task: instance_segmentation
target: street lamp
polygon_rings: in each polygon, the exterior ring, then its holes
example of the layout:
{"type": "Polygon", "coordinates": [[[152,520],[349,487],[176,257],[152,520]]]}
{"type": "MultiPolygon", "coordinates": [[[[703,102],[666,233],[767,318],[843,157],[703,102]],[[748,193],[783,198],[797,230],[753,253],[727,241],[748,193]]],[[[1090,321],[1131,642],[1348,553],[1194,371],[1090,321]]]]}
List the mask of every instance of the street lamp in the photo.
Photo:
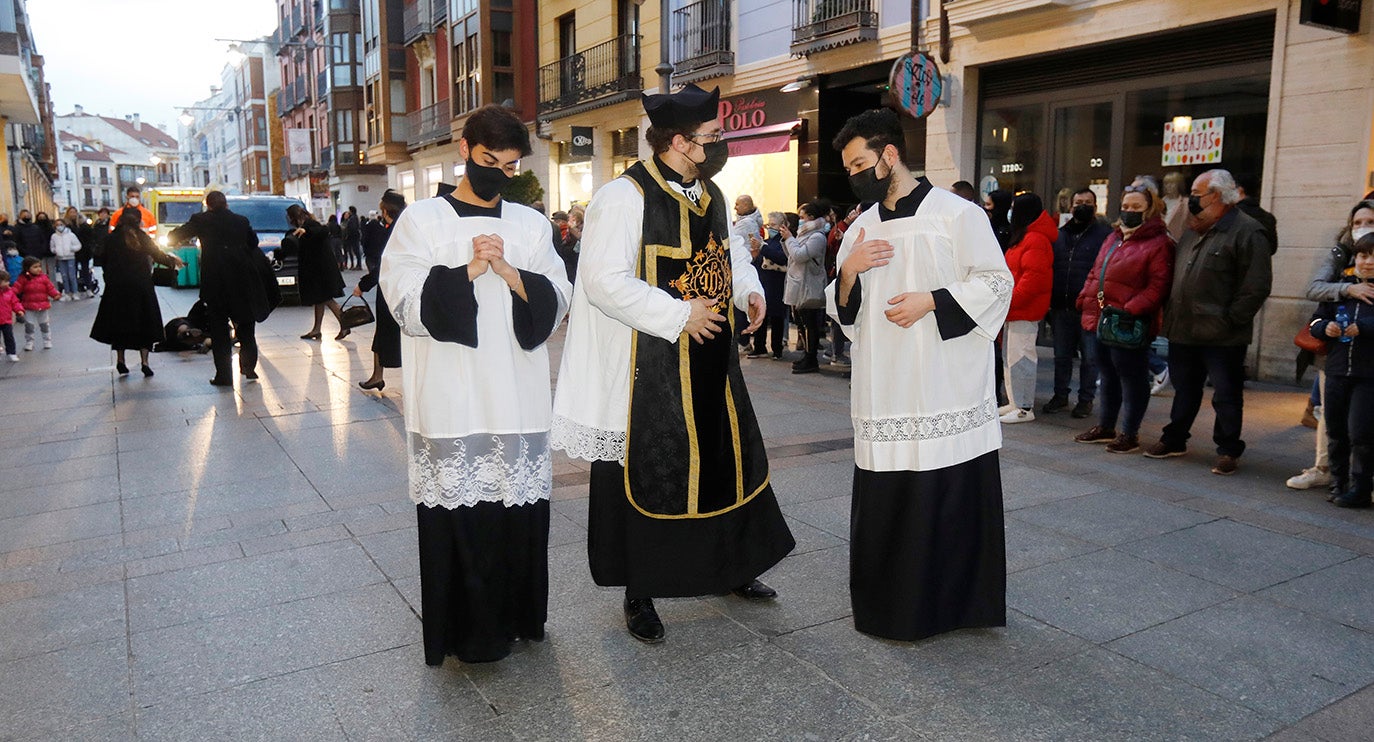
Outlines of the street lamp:
{"type": "Polygon", "coordinates": [[[146,183],[146,179],[142,176],[137,176],[135,181],[140,187],[146,183]]]}
{"type": "Polygon", "coordinates": [[[162,162],[162,158],[156,155],[152,155],[150,159],[151,164],[155,167],[159,166],[162,162]]]}

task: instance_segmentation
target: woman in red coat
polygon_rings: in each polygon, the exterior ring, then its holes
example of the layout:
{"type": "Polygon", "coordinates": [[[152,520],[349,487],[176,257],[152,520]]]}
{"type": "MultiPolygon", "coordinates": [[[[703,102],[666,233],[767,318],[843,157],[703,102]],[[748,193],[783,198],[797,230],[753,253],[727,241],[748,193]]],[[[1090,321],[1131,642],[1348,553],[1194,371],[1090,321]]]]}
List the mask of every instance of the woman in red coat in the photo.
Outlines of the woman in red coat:
{"type": "Polygon", "coordinates": [[[1151,377],[1148,368],[1149,343],[1159,332],[1163,307],[1168,297],[1173,275],[1174,245],[1162,216],[1165,210],[1163,201],[1143,187],[1127,187],[1123,195],[1120,218],[1112,235],[1107,238],[1077,300],[1077,307],[1082,313],[1082,326],[1096,344],[1099,369],[1101,406],[1098,425],[1074,438],[1079,443],[1107,443],[1107,452],[1130,453],[1139,449],[1138,432],[1150,398],[1151,377]],[[1143,346],[1127,348],[1103,343],[1096,337],[1103,306],[1118,309],[1134,317],[1144,318],[1148,328],[1143,346]],[[1124,417],[1119,433],[1115,427],[1124,403],[1124,417]]]}
{"type": "Polygon", "coordinates": [[[1045,317],[1050,305],[1053,281],[1053,244],[1058,235],[1057,223],[1044,209],[1040,197],[1029,192],[1014,198],[1011,211],[1011,247],[1004,256],[1014,278],[1014,287],[1003,335],[1009,405],[1000,409],[1003,424],[1034,421],[1033,407],[1035,391],[1037,363],[1036,340],[1039,322],[1045,317]]]}

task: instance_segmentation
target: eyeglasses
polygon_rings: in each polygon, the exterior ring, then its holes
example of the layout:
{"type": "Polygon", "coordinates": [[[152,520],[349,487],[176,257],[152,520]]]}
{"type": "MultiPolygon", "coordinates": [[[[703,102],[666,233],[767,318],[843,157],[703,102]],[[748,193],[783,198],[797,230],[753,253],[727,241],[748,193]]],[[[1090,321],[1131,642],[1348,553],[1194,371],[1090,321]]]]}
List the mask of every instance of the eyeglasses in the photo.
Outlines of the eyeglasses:
{"type": "Polygon", "coordinates": [[[723,132],[718,131],[713,133],[703,134],[694,134],[684,135],[688,138],[694,140],[700,139],[708,143],[713,143],[721,141],[723,137],[723,132]]]}

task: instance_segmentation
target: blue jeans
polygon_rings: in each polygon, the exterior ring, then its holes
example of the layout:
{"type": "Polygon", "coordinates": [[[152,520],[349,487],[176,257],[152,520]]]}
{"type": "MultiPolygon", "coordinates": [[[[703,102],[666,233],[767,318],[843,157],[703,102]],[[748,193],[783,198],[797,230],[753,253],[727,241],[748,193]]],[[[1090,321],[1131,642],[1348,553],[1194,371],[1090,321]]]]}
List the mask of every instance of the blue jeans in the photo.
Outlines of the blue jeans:
{"type": "Polygon", "coordinates": [[[1152,343],[1149,349],[1148,358],[1148,366],[1151,374],[1157,376],[1168,369],[1168,365],[1166,360],[1168,352],[1168,341],[1163,338],[1156,338],[1152,343]]]}
{"type": "Polygon", "coordinates": [[[1175,393],[1169,423],[1164,428],[1161,441],[1172,447],[1181,447],[1185,445],[1203,399],[1206,382],[1210,376],[1213,385],[1212,405],[1216,414],[1213,435],[1218,454],[1240,457],[1246,448],[1242,439],[1244,366],[1248,346],[1205,346],[1170,343],[1168,368],[1175,393]]]}
{"type": "Polygon", "coordinates": [[[1099,413],[1099,425],[1110,430],[1116,429],[1118,418],[1124,405],[1124,416],[1120,432],[1129,436],[1137,435],[1150,399],[1151,380],[1148,359],[1150,348],[1128,349],[1109,346],[1097,343],[1095,333],[1085,333],[1096,348],[1096,356],[1101,377],[1101,389],[1102,397],[1099,413]]]}
{"type": "Polygon", "coordinates": [[[69,294],[74,295],[78,292],[77,273],[77,262],[75,258],[59,259],[57,266],[62,279],[62,292],[69,294]]]}
{"type": "Polygon", "coordinates": [[[1048,316],[1053,334],[1054,366],[1054,395],[1068,397],[1070,390],[1074,361],[1079,358],[1079,382],[1078,397],[1081,402],[1092,402],[1095,396],[1098,373],[1098,360],[1096,356],[1096,343],[1088,339],[1095,333],[1084,332],[1081,327],[1081,313],[1071,309],[1051,309],[1048,316]]]}

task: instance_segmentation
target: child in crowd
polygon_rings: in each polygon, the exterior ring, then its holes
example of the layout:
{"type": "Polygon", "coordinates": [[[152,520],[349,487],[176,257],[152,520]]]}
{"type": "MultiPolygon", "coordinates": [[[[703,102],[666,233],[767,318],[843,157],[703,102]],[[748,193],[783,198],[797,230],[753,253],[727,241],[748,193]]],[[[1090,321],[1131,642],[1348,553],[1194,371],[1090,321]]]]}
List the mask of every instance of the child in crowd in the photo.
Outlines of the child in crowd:
{"type": "Polygon", "coordinates": [[[43,333],[43,349],[51,349],[52,345],[49,315],[52,299],[60,298],[61,294],[45,273],[41,259],[33,257],[26,257],[23,262],[23,271],[13,287],[24,307],[25,335],[24,351],[32,351],[34,347],[35,324],[43,333]]]}
{"type": "Polygon", "coordinates": [[[0,333],[3,337],[4,349],[9,361],[14,362],[19,361],[13,329],[13,322],[16,315],[23,317],[25,313],[24,307],[10,284],[10,274],[4,270],[0,270],[0,333]]]}
{"type": "Polygon", "coordinates": [[[20,275],[22,271],[23,259],[14,243],[6,241],[0,244],[4,244],[4,270],[11,276],[12,280],[20,275]]]}
{"type": "MultiPolygon", "coordinates": [[[[1325,365],[1326,381],[1324,407],[1331,475],[1335,484],[1330,501],[1341,507],[1354,508],[1370,507],[1374,484],[1374,310],[1356,297],[1320,304],[1310,323],[1310,334],[1326,341],[1328,348],[1325,365]]],[[[1352,284],[1374,282],[1374,234],[1367,234],[1354,244],[1354,267],[1347,270],[1342,281],[1352,284]]]]}

